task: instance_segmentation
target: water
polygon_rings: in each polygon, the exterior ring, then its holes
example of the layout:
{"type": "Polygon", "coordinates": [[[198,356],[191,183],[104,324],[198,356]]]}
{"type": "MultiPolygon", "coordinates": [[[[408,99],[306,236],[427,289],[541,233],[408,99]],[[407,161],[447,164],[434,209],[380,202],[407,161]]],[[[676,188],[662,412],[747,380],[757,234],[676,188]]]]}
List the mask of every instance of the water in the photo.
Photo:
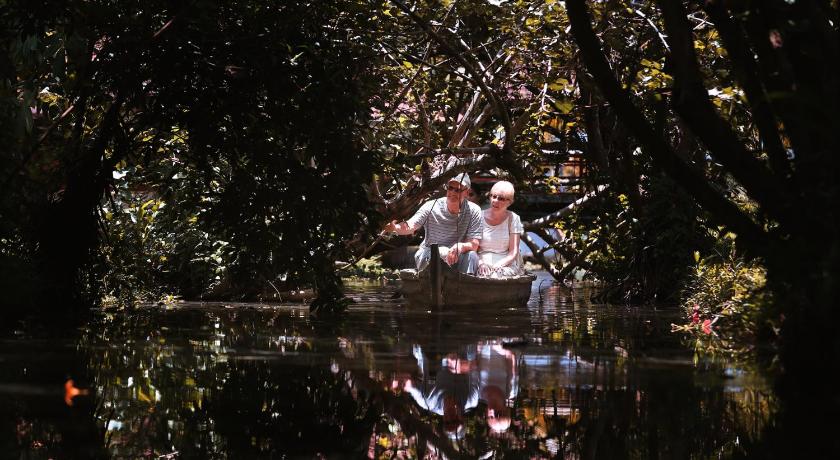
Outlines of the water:
{"type": "Polygon", "coordinates": [[[91,457],[136,458],[716,458],[746,453],[759,439],[775,403],[767,382],[751,370],[728,363],[695,362],[694,354],[670,328],[671,323],[682,321],[675,310],[599,305],[588,302],[588,291],[570,291],[540,276],[527,308],[479,307],[450,312],[413,308],[394,298],[395,286],[376,283],[352,283],[347,289],[356,302],[340,320],[313,318],[301,305],[187,304],[145,307],[133,313],[99,312],[89,326],[62,339],[50,331],[22,330],[0,341],[0,451],[14,458],[91,457]],[[66,380],[87,394],[67,394],[66,380]]]}

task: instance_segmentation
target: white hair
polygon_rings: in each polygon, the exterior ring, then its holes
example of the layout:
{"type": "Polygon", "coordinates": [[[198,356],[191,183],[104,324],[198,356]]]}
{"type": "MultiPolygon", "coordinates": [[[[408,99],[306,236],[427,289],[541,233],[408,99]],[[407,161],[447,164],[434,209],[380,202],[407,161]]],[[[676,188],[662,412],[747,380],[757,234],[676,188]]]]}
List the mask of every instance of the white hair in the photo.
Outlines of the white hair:
{"type": "Polygon", "coordinates": [[[494,193],[505,196],[506,197],[513,201],[515,191],[512,183],[507,181],[498,181],[491,189],[491,194],[494,193]]]}

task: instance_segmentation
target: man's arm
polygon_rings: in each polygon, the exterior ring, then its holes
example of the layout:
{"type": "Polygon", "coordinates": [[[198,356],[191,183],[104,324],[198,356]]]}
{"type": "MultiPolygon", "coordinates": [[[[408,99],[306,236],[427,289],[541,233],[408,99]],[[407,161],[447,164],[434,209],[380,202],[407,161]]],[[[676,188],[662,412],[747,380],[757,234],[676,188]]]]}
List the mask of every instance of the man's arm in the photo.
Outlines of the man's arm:
{"type": "Polygon", "coordinates": [[[458,259],[461,254],[471,251],[476,251],[479,246],[479,241],[476,237],[464,242],[455,243],[449,250],[446,257],[446,262],[450,265],[454,264],[458,259]]]}
{"type": "Polygon", "coordinates": [[[412,234],[416,231],[418,227],[412,227],[409,223],[404,221],[400,222],[394,220],[386,225],[383,230],[385,232],[394,232],[400,235],[408,235],[412,234]]]}
{"type": "Polygon", "coordinates": [[[477,251],[479,247],[479,238],[471,238],[465,242],[457,243],[461,245],[460,252],[461,253],[472,251],[477,251]]]}
{"type": "Polygon", "coordinates": [[[394,220],[388,224],[383,228],[383,232],[394,232],[400,235],[409,235],[413,233],[423,226],[420,222],[425,222],[429,213],[431,212],[432,202],[430,201],[422,205],[412,217],[406,221],[400,221],[394,220]]]}

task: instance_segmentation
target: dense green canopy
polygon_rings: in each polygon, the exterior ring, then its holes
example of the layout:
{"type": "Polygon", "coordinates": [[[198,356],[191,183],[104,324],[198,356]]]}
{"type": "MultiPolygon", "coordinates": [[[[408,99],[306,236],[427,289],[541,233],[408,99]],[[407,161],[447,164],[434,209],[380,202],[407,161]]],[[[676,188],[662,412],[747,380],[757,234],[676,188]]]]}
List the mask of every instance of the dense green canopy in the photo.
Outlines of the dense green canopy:
{"type": "Polygon", "coordinates": [[[59,290],[96,287],[98,274],[118,270],[105,288],[118,295],[123,288],[179,291],[194,297],[218,288],[229,295],[238,295],[281,274],[296,283],[313,282],[326,292],[335,292],[337,280],[329,268],[344,240],[372,217],[362,186],[371,178],[375,155],[363,150],[360,139],[366,127],[371,82],[360,78],[370,70],[369,51],[351,35],[362,11],[350,1],[325,4],[247,2],[113,2],[17,2],[4,9],[5,50],[4,125],[16,129],[4,130],[2,230],[7,271],[16,262],[31,264],[48,286],[59,290]]]}
{"type": "Polygon", "coordinates": [[[816,405],[796,377],[840,362],[834,331],[840,253],[837,223],[838,132],[838,3],[826,1],[707,2],[459,1],[322,2],[210,1],[0,1],[0,6],[0,285],[15,308],[65,296],[69,291],[97,299],[131,299],[171,293],[192,297],[252,298],[268,285],[315,285],[323,304],[339,310],[339,281],[333,262],[357,256],[373,240],[382,219],[403,218],[456,172],[483,170],[513,178],[521,189],[550,193],[571,184],[591,196],[585,213],[564,212],[525,225],[565,255],[559,264],[537,257],[559,279],[579,266],[608,285],[612,299],[664,299],[677,293],[696,252],[705,257],[733,239],[741,254],[765,263],[776,302],[762,307],[765,324],[781,330],[783,387],[791,390],[787,426],[814,411],[828,416],[838,405],[816,405]],[[540,174],[544,168],[560,166],[571,154],[583,158],[585,175],[576,185],[540,174]],[[549,227],[562,229],[560,238],[547,234],[549,227]]]}

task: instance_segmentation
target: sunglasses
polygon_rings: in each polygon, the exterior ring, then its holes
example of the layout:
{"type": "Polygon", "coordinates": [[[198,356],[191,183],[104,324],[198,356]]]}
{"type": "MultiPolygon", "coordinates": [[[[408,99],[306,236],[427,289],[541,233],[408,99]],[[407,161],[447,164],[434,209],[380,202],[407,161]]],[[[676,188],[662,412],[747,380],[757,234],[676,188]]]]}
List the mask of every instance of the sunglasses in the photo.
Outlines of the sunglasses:
{"type": "Polygon", "coordinates": [[[461,192],[467,189],[453,186],[451,185],[449,185],[446,187],[447,191],[460,193],[461,192]]]}
{"type": "Polygon", "coordinates": [[[501,201],[510,201],[510,198],[497,194],[492,194],[490,195],[491,199],[495,199],[501,201]]]}

